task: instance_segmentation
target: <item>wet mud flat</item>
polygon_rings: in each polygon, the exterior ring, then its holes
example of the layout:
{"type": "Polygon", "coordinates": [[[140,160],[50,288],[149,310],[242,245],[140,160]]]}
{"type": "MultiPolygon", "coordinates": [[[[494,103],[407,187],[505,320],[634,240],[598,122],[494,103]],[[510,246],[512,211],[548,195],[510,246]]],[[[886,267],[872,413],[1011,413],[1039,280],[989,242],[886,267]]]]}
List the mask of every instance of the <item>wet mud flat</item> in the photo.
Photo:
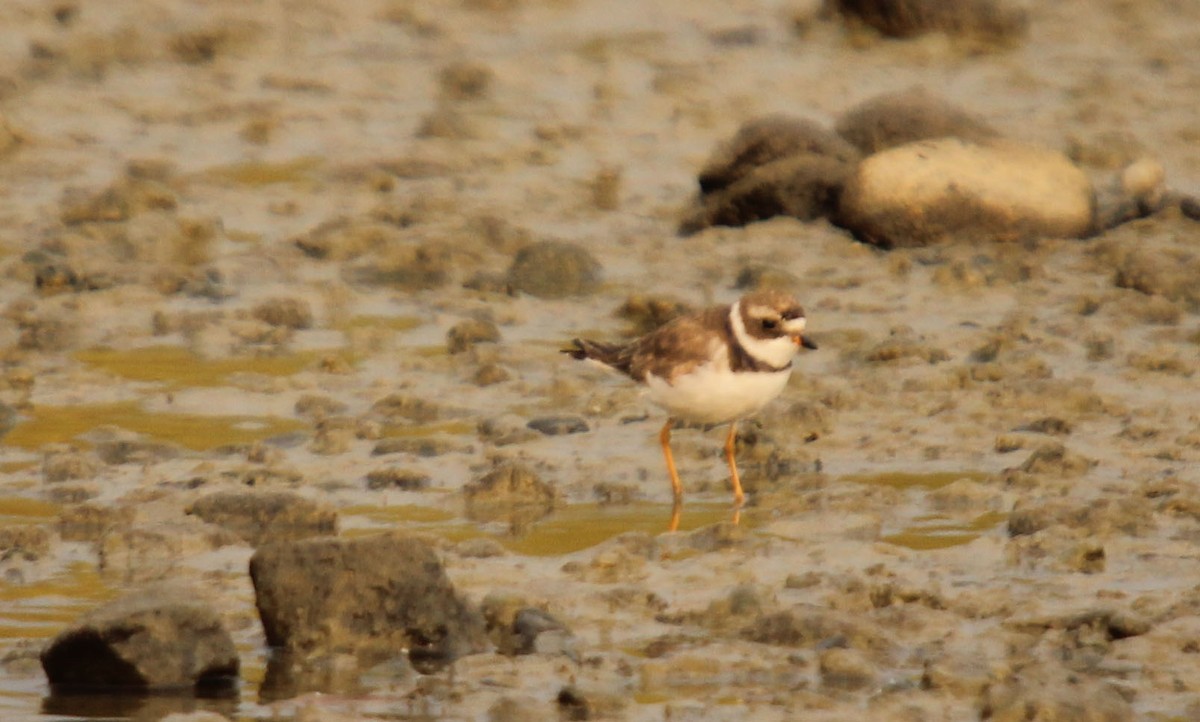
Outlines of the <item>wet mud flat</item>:
{"type": "MultiPolygon", "coordinates": [[[[873,13],[865,3],[711,5],[516,1],[212,4],[143,1],[107,11],[71,2],[10,2],[0,9],[0,622],[0,717],[163,719],[847,719],[1191,719],[1200,714],[1200,577],[1195,572],[1200,534],[1200,256],[1193,198],[1200,188],[1193,99],[1200,85],[1195,9],[1166,3],[1095,2],[1023,9],[980,3],[958,12],[873,13]],[[673,440],[687,496],[678,532],[667,533],[672,498],[656,437],[662,418],[629,383],[558,353],[573,336],[625,339],[679,313],[773,285],[801,298],[819,351],[801,356],[785,394],[739,431],[738,454],[749,503],[731,509],[719,430],[679,429],[673,440]],[[959,226],[964,213],[912,219],[910,202],[882,217],[861,160],[888,152],[850,148],[853,111],[885,97],[940,99],[956,158],[988,156],[996,137],[1031,148],[1071,181],[1043,194],[1055,224],[959,226]],[[148,664],[153,694],[63,694],[50,688],[44,659],[66,630],[106,630],[146,612],[135,594],[176,587],[157,608],[210,663],[170,679],[148,664]],[[301,575],[342,581],[345,597],[311,628],[286,607],[321,585],[288,586],[301,575]],[[747,125],[767,129],[767,153],[721,177],[713,163],[747,125]],[[371,599],[370,586],[405,595],[416,616],[371,599]],[[836,201],[853,187],[857,216],[836,201]],[[379,624],[363,633],[340,613],[379,624]],[[263,612],[269,589],[284,600],[263,612]]],[[[51,655],[53,674],[76,673],[51,655]]]]}

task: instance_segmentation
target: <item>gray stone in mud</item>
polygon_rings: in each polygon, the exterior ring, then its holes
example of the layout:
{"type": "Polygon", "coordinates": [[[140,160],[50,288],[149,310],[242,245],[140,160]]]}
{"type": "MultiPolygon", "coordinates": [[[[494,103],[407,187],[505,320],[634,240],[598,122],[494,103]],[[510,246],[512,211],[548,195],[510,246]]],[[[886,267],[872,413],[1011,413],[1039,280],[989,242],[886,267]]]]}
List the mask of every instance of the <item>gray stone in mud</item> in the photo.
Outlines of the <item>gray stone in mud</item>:
{"type": "Polygon", "coordinates": [[[574,244],[556,241],[543,241],[527,246],[519,251],[508,271],[508,281],[513,290],[548,299],[584,295],[592,292],[599,286],[602,270],[598,261],[586,250],[574,244]]]}
{"type": "Polygon", "coordinates": [[[349,653],[369,661],[391,658],[406,651],[413,666],[424,673],[440,669],[461,655],[483,651],[486,642],[482,618],[477,609],[456,593],[435,553],[425,541],[400,534],[386,534],[352,539],[326,538],[270,543],[258,549],[250,561],[250,573],[267,642],[302,659],[349,653]]]}
{"type": "Polygon", "coordinates": [[[198,499],[188,507],[186,512],[232,532],[252,546],[258,546],[267,540],[284,539],[300,539],[315,536],[337,534],[337,513],[326,505],[316,503],[292,492],[282,491],[224,491],[210,494],[198,499]]]}
{"type": "Polygon", "coordinates": [[[838,121],[836,127],[838,133],[866,155],[914,141],[945,137],[956,137],[972,141],[980,141],[997,137],[998,133],[985,122],[939,96],[919,87],[876,96],[846,111],[838,121]]]}
{"type": "Polygon", "coordinates": [[[171,690],[220,688],[234,684],[239,668],[239,660],[232,639],[215,610],[200,598],[196,590],[169,584],[158,584],[133,592],[91,611],[55,638],[41,655],[41,662],[51,685],[57,688],[171,690]]]}
{"type": "Polygon", "coordinates": [[[951,241],[965,242],[1012,241],[1044,237],[1073,238],[1085,236],[1093,230],[1095,215],[1095,192],[1090,178],[1059,151],[1002,140],[973,143],[955,137],[913,142],[874,154],[860,162],[843,187],[836,221],[864,241],[884,248],[925,246],[951,241]]]}
{"type": "Polygon", "coordinates": [[[835,133],[810,120],[783,115],[772,115],[754,119],[744,124],[732,138],[718,146],[700,172],[698,180],[701,193],[710,194],[729,187],[763,167],[782,160],[798,157],[818,157],[848,163],[856,162],[860,156],[855,148],[835,133]]]}
{"type": "Polygon", "coordinates": [[[526,424],[529,428],[549,436],[582,433],[590,430],[589,426],[584,418],[577,416],[547,416],[533,419],[526,424]]]}
{"type": "Polygon", "coordinates": [[[982,696],[980,718],[989,722],[1024,722],[1028,720],[1053,720],[1057,722],[1123,722],[1139,718],[1115,685],[1052,664],[1036,664],[1016,671],[1009,678],[989,685],[982,696]]]}

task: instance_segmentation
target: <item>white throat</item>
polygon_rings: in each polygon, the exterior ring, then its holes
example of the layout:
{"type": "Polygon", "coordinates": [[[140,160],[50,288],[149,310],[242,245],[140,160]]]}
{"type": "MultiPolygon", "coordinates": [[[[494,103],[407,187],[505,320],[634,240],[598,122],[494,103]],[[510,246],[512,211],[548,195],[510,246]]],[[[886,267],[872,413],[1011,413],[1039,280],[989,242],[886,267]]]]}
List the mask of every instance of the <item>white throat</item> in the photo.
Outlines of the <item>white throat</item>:
{"type": "Polygon", "coordinates": [[[797,346],[789,336],[770,339],[762,339],[751,336],[748,332],[742,319],[740,301],[733,303],[730,312],[730,322],[736,339],[749,355],[758,361],[776,368],[783,368],[791,362],[797,353],[797,346]]]}

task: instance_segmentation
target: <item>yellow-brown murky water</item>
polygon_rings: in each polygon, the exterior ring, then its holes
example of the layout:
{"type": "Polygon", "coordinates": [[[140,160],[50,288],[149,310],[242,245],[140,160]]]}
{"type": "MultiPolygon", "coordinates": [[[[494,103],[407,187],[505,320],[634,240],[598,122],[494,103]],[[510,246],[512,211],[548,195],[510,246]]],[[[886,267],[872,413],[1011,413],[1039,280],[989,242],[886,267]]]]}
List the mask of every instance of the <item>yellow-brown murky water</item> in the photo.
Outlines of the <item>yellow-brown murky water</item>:
{"type": "MultiPolygon", "coordinates": [[[[882,541],[916,550],[937,550],[970,543],[987,531],[1006,521],[1008,515],[1000,512],[988,512],[968,521],[959,521],[936,515],[921,517],[902,531],[882,537],[882,541]]],[[[936,490],[962,479],[978,482],[986,479],[991,475],[978,471],[964,471],[915,473],[892,472],[840,476],[840,481],[887,487],[904,490],[936,490]]]]}
{"type": "Polygon", "coordinates": [[[961,479],[979,482],[989,477],[987,473],[976,471],[956,471],[949,472],[914,473],[906,472],[891,472],[847,475],[840,477],[840,481],[901,489],[910,489],[917,488],[931,490],[941,488],[961,479]]]}
{"type": "MultiPolygon", "coordinates": [[[[428,534],[455,542],[489,535],[513,553],[531,556],[559,556],[591,548],[623,533],[638,531],[654,534],[667,532],[672,513],[672,504],[639,503],[619,506],[585,503],[567,506],[530,525],[517,534],[491,532],[483,526],[441,510],[417,505],[371,506],[354,506],[340,510],[342,518],[358,516],[369,521],[372,527],[347,530],[349,535],[375,532],[377,528],[399,529],[428,534]]],[[[684,532],[732,519],[730,504],[715,503],[684,504],[677,531],[684,532]]],[[[748,528],[757,524],[754,515],[743,512],[740,523],[748,528]]]]}
{"type": "Polygon", "coordinates": [[[250,161],[213,167],[204,171],[204,175],[219,181],[237,184],[243,186],[258,187],[283,183],[302,184],[313,182],[315,178],[315,171],[324,163],[322,158],[309,156],[286,161],[276,162],[250,161]]]}
{"type": "Polygon", "coordinates": [[[81,436],[100,427],[113,426],[144,435],[155,440],[177,444],[187,449],[201,451],[231,444],[248,443],[307,428],[306,422],[294,419],[237,415],[215,416],[185,413],[151,412],[136,401],[103,404],[87,404],[75,406],[38,406],[24,412],[26,416],[3,440],[4,445],[33,450],[49,444],[76,441],[81,436]]]}
{"type": "Polygon", "coordinates": [[[272,376],[289,376],[317,366],[322,359],[330,355],[349,355],[342,351],[307,351],[265,356],[241,356],[222,358],[204,358],[183,347],[168,345],[158,345],[127,349],[95,348],[78,351],[74,355],[76,360],[112,375],[133,381],[162,383],[169,388],[209,387],[227,384],[237,374],[245,373],[272,376]]]}
{"type": "Polygon", "coordinates": [[[47,579],[23,584],[0,584],[0,639],[40,639],[52,637],[83,613],[116,596],[119,591],[106,583],[93,563],[77,562],[70,565],[64,573],[47,579]]]}
{"type": "Polygon", "coordinates": [[[1007,521],[1008,514],[1001,512],[988,512],[963,523],[938,516],[934,516],[922,519],[900,532],[882,537],[882,541],[920,551],[943,549],[970,543],[986,532],[1007,521]]]}

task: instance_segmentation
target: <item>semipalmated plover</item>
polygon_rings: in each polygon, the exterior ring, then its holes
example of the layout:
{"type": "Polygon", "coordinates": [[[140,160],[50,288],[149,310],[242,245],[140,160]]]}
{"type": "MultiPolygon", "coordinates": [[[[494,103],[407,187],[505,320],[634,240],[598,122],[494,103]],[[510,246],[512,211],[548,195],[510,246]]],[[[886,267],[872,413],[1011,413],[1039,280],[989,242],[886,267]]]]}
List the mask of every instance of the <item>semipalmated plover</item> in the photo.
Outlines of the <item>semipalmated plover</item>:
{"type": "Polygon", "coordinates": [[[669,413],[659,436],[678,509],[683,492],[670,447],[670,431],[676,420],[708,425],[730,424],[724,450],[730,471],[735,503],[740,506],[744,497],[735,458],[736,423],[759,410],[782,392],[790,374],[794,357],[800,348],[816,349],[816,345],[803,335],[806,324],[805,312],[793,296],[776,290],[750,292],[731,305],[714,307],[677,318],[647,334],[626,344],[574,339],[572,348],[563,351],[576,359],[596,361],[625,374],[646,387],[649,399],[669,413]]]}

